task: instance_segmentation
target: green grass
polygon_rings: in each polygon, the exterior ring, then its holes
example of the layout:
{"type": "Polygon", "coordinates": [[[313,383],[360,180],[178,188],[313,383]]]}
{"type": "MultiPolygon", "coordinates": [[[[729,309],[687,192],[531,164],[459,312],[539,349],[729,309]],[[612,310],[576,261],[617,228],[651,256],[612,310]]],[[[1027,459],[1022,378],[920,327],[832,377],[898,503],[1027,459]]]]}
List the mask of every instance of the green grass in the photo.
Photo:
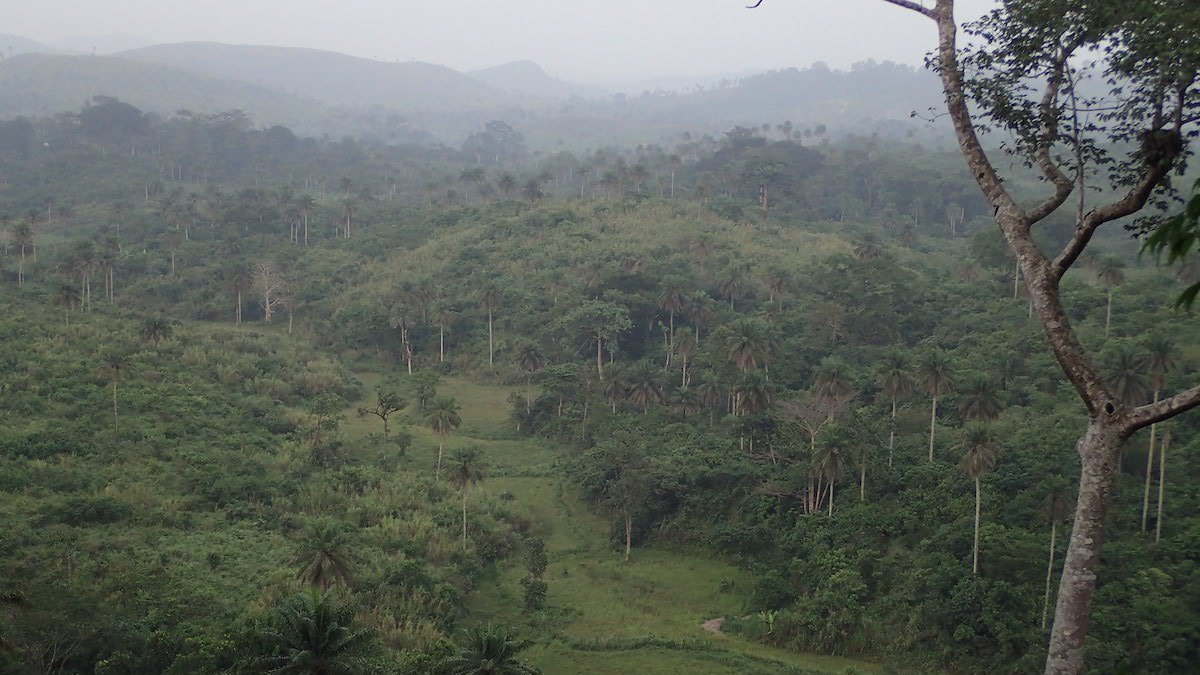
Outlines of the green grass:
{"type": "MultiPolygon", "coordinates": [[[[637,545],[629,562],[611,541],[609,523],[584,505],[553,464],[563,451],[539,440],[516,437],[508,417],[507,396],[514,388],[447,377],[439,386],[439,393],[456,397],[462,408],[463,425],[446,439],[446,451],[472,444],[481,447],[489,464],[488,477],[479,488],[488,495],[513,494],[515,506],[530,516],[536,534],[545,540],[550,563],[545,575],[548,586],[548,609],[534,616],[523,612],[519,582],[525,571],[517,559],[486,577],[468,600],[470,621],[495,621],[516,626],[533,642],[525,657],[546,673],[677,673],[708,674],[841,672],[850,666],[867,673],[878,672],[877,666],[856,660],[791,652],[723,634],[713,635],[700,626],[707,619],[739,615],[751,585],[750,575],[727,562],[699,552],[637,545]]],[[[403,428],[414,436],[409,465],[418,470],[434,466],[438,438],[420,424],[418,415],[406,410],[403,428]]],[[[379,420],[348,415],[344,428],[351,435],[380,432],[379,420]]],[[[377,375],[359,375],[366,399],[353,407],[367,404],[381,378],[377,375]]]]}

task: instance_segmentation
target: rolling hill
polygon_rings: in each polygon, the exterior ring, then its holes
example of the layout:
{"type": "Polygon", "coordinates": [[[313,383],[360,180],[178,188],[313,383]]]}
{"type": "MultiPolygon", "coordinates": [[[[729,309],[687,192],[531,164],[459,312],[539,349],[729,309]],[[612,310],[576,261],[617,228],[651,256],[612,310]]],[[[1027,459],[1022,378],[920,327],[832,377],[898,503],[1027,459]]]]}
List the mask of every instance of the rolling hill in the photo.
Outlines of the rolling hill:
{"type": "Polygon", "coordinates": [[[120,57],[142,63],[153,64],[274,89],[340,106],[379,106],[400,110],[455,110],[498,106],[506,102],[504,96],[486,85],[449,68],[421,62],[389,63],[314,49],[219,44],[194,42],[158,45],[120,53],[120,57]]]}

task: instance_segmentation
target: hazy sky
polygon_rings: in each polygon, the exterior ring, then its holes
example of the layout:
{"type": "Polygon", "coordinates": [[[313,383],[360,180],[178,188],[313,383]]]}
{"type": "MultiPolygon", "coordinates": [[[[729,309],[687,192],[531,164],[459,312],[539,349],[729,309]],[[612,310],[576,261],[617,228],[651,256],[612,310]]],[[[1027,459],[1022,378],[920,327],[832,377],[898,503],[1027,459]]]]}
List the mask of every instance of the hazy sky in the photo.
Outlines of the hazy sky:
{"type": "MultiPolygon", "coordinates": [[[[933,22],[877,0],[766,0],[760,9],[749,11],[737,0],[21,0],[0,0],[1,31],[53,43],[73,36],[134,35],[152,42],[203,40],[233,43],[315,47],[385,60],[421,60],[466,70],[522,59],[534,60],[559,77],[580,81],[609,82],[669,75],[689,76],[804,65],[820,60],[839,68],[870,58],[918,64],[933,42],[933,22]]],[[[996,0],[959,0],[959,18],[979,14],[996,0]]]]}

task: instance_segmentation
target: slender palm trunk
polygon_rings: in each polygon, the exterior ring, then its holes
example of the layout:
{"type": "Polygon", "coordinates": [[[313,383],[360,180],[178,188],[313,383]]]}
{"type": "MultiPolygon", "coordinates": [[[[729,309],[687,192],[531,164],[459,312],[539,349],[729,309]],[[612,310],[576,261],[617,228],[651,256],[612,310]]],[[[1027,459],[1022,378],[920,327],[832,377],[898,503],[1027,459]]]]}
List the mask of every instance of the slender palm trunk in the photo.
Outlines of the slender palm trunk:
{"type": "Polygon", "coordinates": [[[1160,450],[1159,467],[1159,479],[1155,537],[1155,544],[1159,543],[1161,539],[1161,535],[1163,519],[1163,511],[1164,501],[1166,454],[1170,444],[1171,437],[1169,428],[1164,430],[1164,435],[1160,450]]]}
{"type": "Polygon", "coordinates": [[[891,418],[889,434],[889,446],[888,463],[889,467],[893,467],[893,462],[897,405],[897,400],[893,396],[891,403],[891,418]]]}
{"type": "Polygon", "coordinates": [[[1015,266],[1014,273],[1013,292],[1013,296],[1012,296],[1014,300],[1018,299],[1019,293],[1019,283],[1021,276],[1020,264],[1018,260],[1015,266]]]}
{"type": "Polygon", "coordinates": [[[975,501],[974,524],[973,555],[972,574],[977,576],[978,570],[979,542],[981,499],[981,487],[980,478],[975,478],[975,501]]]}
{"type": "Polygon", "coordinates": [[[1105,338],[1109,337],[1111,323],[1113,290],[1109,289],[1107,296],[1106,321],[1105,324],[1105,338]]]}
{"type": "MultiPolygon", "coordinates": [[[[603,363],[602,340],[598,335],[596,341],[596,363],[599,379],[604,380],[603,371],[603,363]]],[[[614,400],[614,413],[615,411],[615,398],[614,400]]]]}
{"type": "Polygon", "coordinates": [[[240,326],[242,319],[242,307],[243,303],[241,290],[239,289],[237,292],[236,324],[236,325],[240,326]]]}
{"type": "Polygon", "coordinates": [[[929,437],[929,451],[928,458],[931,463],[934,458],[935,427],[936,423],[938,396],[934,395],[932,398],[929,437]]]}
{"type": "Polygon", "coordinates": [[[444,326],[439,326],[439,363],[444,362],[445,347],[444,338],[444,326]]]}
{"type": "Polygon", "coordinates": [[[631,542],[632,518],[627,507],[624,512],[625,538],[625,549],[624,558],[627,563],[629,561],[631,553],[631,542]]]}
{"type": "Polygon", "coordinates": [[[462,491],[462,544],[464,552],[467,548],[467,511],[466,507],[467,503],[467,485],[464,484],[462,491]]]}
{"type": "Polygon", "coordinates": [[[440,480],[440,471],[442,462],[444,447],[444,436],[439,437],[439,445],[438,454],[435,471],[435,481],[440,480]]]}
{"type": "Polygon", "coordinates": [[[865,482],[867,470],[867,462],[864,457],[860,469],[860,502],[865,501],[865,482]]]}
{"type": "Polygon", "coordinates": [[[494,368],[494,343],[493,320],[493,313],[489,308],[488,315],[488,325],[489,347],[489,367],[494,368]]]}
{"type": "Polygon", "coordinates": [[[829,495],[828,514],[831,519],[833,515],[834,497],[834,481],[831,479],[828,485],[829,491],[829,495]]]}
{"type": "Polygon", "coordinates": [[[112,383],[112,403],[113,407],[114,433],[115,433],[119,430],[118,411],[118,403],[117,394],[118,382],[115,376],[112,383]]]}
{"type": "Polygon", "coordinates": [[[1041,626],[1044,631],[1047,625],[1049,603],[1051,595],[1051,585],[1053,573],[1056,537],[1057,521],[1052,521],[1052,529],[1049,550],[1045,587],[1041,626]]]}
{"type": "MultiPolygon", "coordinates": [[[[1149,505],[1149,500],[1156,440],[1156,424],[1152,424],[1150,428],[1150,439],[1145,474],[1141,520],[1141,530],[1146,532],[1148,519],[1149,505]]],[[[1161,392],[1156,388],[1154,391],[1154,402],[1157,403],[1161,392]]]]}

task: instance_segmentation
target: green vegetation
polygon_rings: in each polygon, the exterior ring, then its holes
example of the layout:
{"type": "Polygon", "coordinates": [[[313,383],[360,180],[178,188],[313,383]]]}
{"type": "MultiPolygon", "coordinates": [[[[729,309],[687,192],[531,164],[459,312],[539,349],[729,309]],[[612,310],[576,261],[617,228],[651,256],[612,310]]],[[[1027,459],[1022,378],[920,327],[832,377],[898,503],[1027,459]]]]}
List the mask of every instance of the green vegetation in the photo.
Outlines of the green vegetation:
{"type": "MultiPolygon", "coordinates": [[[[535,156],[501,126],[489,125],[463,151],[296,138],[287,128],[255,129],[239,114],[156,119],[112,99],[96,99],[78,115],[0,123],[5,249],[0,265],[0,599],[0,669],[21,673],[363,672],[736,673],[1029,671],[1043,660],[1079,461],[1073,445],[1085,415],[1045,346],[1002,243],[954,157],[909,143],[858,138],[807,146],[790,131],[737,128],[723,137],[681,138],[676,146],[535,156]],[[472,147],[504,159],[481,164],[472,147]]],[[[1200,503],[1186,481],[1200,469],[1200,428],[1194,414],[1159,423],[1123,445],[1087,652],[1097,672],[1182,672],[1197,660],[1200,503]]],[[[1119,233],[1098,233],[1093,247],[1104,251],[1061,285],[1071,321],[1126,404],[1147,403],[1196,380],[1198,319],[1172,310],[1173,290],[1196,281],[1153,266],[1119,233]]],[[[1038,235],[1061,244],[1072,224],[1052,219],[1038,235]]],[[[1010,185],[1029,192],[1037,181],[1022,173],[1010,185]]]]}

